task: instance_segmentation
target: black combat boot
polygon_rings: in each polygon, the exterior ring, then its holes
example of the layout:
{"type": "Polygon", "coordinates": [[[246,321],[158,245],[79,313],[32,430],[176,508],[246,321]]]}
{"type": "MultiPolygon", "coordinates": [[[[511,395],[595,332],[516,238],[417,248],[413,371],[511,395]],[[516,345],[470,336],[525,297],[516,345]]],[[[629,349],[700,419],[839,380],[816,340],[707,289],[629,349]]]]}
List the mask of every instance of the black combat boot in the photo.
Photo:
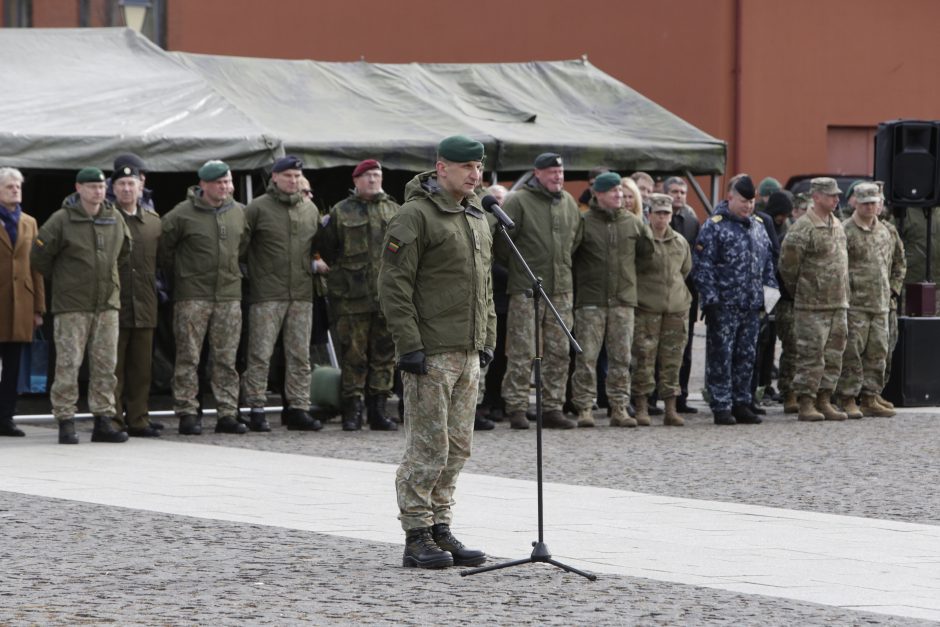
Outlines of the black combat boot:
{"type": "Polygon", "coordinates": [[[311,431],[318,431],[322,429],[322,425],[321,421],[313,417],[309,411],[297,408],[288,408],[282,415],[282,419],[288,430],[311,431]]]}
{"type": "Polygon", "coordinates": [[[24,437],[26,433],[17,427],[12,417],[4,417],[0,419],[0,436],[17,437],[24,437]]]}
{"type": "Polygon", "coordinates": [[[438,523],[431,527],[432,538],[439,548],[450,553],[453,559],[454,566],[478,566],[483,564],[486,560],[486,556],[484,552],[480,550],[468,549],[458,540],[453,535],[447,523],[438,523]]]}
{"type": "Polygon", "coordinates": [[[133,437],[151,438],[160,436],[160,431],[154,427],[151,423],[148,422],[142,426],[136,427],[129,427],[126,429],[128,436],[133,437]]]}
{"type": "Polygon", "coordinates": [[[753,412],[749,406],[744,404],[737,404],[732,406],[732,415],[736,422],[740,424],[761,424],[762,420],[759,415],[753,412]]]}
{"type": "Polygon", "coordinates": [[[79,439],[75,431],[74,420],[70,419],[61,420],[58,425],[59,430],[58,439],[59,444],[79,444],[79,439]]]}
{"type": "Polygon", "coordinates": [[[342,429],[345,431],[359,431],[362,427],[362,401],[357,397],[349,397],[343,399],[342,416],[342,429]]]}
{"type": "Polygon", "coordinates": [[[248,427],[251,432],[270,432],[271,428],[265,414],[264,409],[252,408],[249,413],[248,427]]]}
{"type": "Polygon", "coordinates": [[[233,416],[218,416],[215,428],[215,433],[238,434],[243,434],[248,431],[248,427],[244,424],[240,422],[233,416]]]}
{"type": "Polygon", "coordinates": [[[430,527],[424,527],[410,530],[406,534],[406,544],[403,557],[403,567],[434,568],[442,568],[451,566],[455,563],[452,555],[447,551],[443,550],[437,545],[432,537],[430,527]]]}
{"type": "Polygon", "coordinates": [[[93,442],[122,443],[128,441],[128,434],[124,431],[120,431],[115,429],[112,423],[113,416],[95,416],[93,432],[91,438],[92,443],[93,442]]]}
{"type": "Polygon", "coordinates": [[[397,431],[398,428],[396,423],[388,418],[385,413],[387,397],[383,395],[372,395],[367,397],[367,413],[370,430],[387,431],[397,431]]]}
{"type": "Polygon", "coordinates": [[[202,435],[202,417],[194,414],[182,414],[179,418],[179,424],[178,431],[180,435],[202,435]]]}

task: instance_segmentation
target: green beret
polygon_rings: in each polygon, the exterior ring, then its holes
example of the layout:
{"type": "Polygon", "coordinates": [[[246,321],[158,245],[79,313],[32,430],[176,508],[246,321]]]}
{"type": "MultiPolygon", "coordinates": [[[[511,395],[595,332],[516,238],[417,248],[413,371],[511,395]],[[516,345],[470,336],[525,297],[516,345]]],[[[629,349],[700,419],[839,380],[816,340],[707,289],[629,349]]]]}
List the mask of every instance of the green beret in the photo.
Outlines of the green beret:
{"type": "Polygon", "coordinates": [[[554,153],[541,153],[536,159],[534,163],[534,169],[545,169],[555,167],[563,167],[563,161],[561,155],[554,153]]]}
{"type": "Polygon", "coordinates": [[[615,172],[607,172],[597,176],[594,181],[593,186],[593,190],[596,192],[606,192],[620,185],[621,181],[621,176],[615,172]]]}
{"type": "Polygon", "coordinates": [[[93,167],[88,167],[80,170],[76,177],[76,183],[103,182],[105,181],[105,176],[100,169],[93,167]]]}
{"type": "Polygon", "coordinates": [[[448,137],[441,141],[438,147],[438,155],[442,158],[455,163],[462,163],[474,161],[482,161],[484,157],[484,144],[463,135],[457,135],[448,137]]]}
{"type": "Polygon", "coordinates": [[[198,171],[198,175],[201,181],[205,181],[209,182],[217,180],[225,176],[230,170],[229,166],[225,163],[219,160],[209,160],[198,171]]]}
{"type": "Polygon", "coordinates": [[[773,192],[782,190],[782,186],[778,180],[772,177],[766,177],[758,184],[758,195],[763,196],[768,196],[773,192]]]}

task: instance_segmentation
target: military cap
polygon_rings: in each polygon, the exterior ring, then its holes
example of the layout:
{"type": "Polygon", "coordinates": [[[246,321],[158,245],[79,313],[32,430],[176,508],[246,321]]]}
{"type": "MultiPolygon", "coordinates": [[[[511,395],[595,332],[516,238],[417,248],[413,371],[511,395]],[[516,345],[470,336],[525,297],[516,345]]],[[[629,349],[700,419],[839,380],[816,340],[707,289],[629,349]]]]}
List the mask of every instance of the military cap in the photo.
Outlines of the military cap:
{"type": "Polygon", "coordinates": [[[807,209],[813,205],[813,201],[811,195],[805,191],[800,193],[796,194],[794,201],[794,208],[807,209]]]}
{"type": "Polygon", "coordinates": [[[76,183],[104,182],[106,177],[100,169],[93,167],[87,167],[80,170],[77,174],[76,179],[76,183]]]}
{"type": "Polygon", "coordinates": [[[620,185],[621,181],[620,175],[615,172],[605,172],[605,173],[598,175],[595,179],[592,187],[594,191],[602,193],[610,190],[620,185]]]}
{"type": "Polygon", "coordinates": [[[293,169],[302,170],[305,164],[297,156],[288,155],[277,160],[272,167],[272,173],[278,173],[293,169]]]}
{"type": "Polygon", "coordinates": [[[755,198],[756,193],[753,181],[748,175],[742,175],[735,182],[733,188],[740,195],[747,200],[751,200],[755,198]]]}
{"type": "Polygon", "coordinates": [[[131,177],[139,177],[140,172],[137,168],[131,165],[123,165],[114,171],[112,175],[112,181],[116,181],[122,178],[131,177]]]}
{"type": "Polygon", "coordinates": [[[820,193],[828,195],[834,195],[839,194],[843,191],[839,188],[835,179],[827,177],[818,177],[812,179],[810,183],[810,191],[816,193],[820,193]]]}
{"type": "Polygon", "coordinates": [[[142,159],[134,153],[125,153],[120,155],[119,155],[114,159],[113,170],[117,171],[125,166],[130,166],[136,168],[140,172],[146,172],[148,169],[142,159]]]}
{"type": "Polygon", "coordinates": [[[449,161],[457,163],[464,163],[474,161],[482,161],[484,156],[484,148],[483,144],[464,135],[456,135],[445,138],[438,145],[438,155],[442,158],[449,161]]]}
{"type": "Polygon", "coordinates": [[[793,203],[789,194],[784,191],[775,191],[769,195],[764,212],[773,217],[780,215],[789,215],[793,209],[793,203]]]}
{"type": "Polygon", "coordinates": [[[355,178],[370,170],[381,170],[381,165],[376,159],[367,159],[360,162],[353,171],[352,177],[355,178]]]}
{"type": "Polygon", "coordinates": [[[544,169],[554,167],[563,167],[563,161],[561,156],[556,153],[542,153],[535,159],[534,166],[537,169],[544,169]]]}
{"type": "Polygon", "coordinates": [[[650,212],[672,212],[672,198],[670,195],[659,193],[654,193],[650,195],[650,212]]]}
{"type": "Polygon", "coordinates": [[[855,186],[854,194],[855,193],[857,203],[865,203],[880,202],[883,198],[880,190],[877,184],[861,182],[855,186]]]}
{"type": "Polygon", "coordinates": [[[200,180],[209,182],[218,180],[226,175],[230,170],[229,166],[221,160],[209,160],[198,171],[198,175],[200,180]]]}
{"type": "Polygon", "coordinates": [[[768,196],[773,192],[782,190],[782,186],[778,180],[772,177],[766,177],[758,184],[758,194],[761,196],[768,196]]]}

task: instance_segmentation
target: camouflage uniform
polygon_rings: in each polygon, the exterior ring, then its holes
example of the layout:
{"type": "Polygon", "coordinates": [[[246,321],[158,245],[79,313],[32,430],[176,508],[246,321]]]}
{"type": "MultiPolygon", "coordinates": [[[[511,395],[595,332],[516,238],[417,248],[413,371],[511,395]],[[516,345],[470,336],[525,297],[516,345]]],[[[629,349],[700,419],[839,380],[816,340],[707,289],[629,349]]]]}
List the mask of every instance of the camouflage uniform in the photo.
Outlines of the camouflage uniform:
{"type": "Polygon", "coordinates": [[[378,302],[376,282],[382,257],[383,242],[389,222],[399,209],[399,205],[384,192],[369,200],[353,194],[333,207],[315,242],[315,247],[331,269],[327,277],[332,323],[340,348],[342,397],[347,398],[377,395],[387,396],[391,393],[394,375],[394,344],[378,302]]]}
{"type": "Polygon", "coordinates": [[[113,205],[105,200],[96,216],[89,216],[82,207],[79,195],[75,193],[66,198],[61,209],[55,212],[40,230],[31,251],[31,266],[53,282],[51,310],[55,315],[54,332],[57,357],[55,379],[50,390],[53,413],[58,421],[71,419],[74,415],[79,394],[77,375],[87,348],[89,356],[89,409],[97,416],[115,416],[114,392],[116,381],[115,373],[119,327],[120,285],[118,266],[125,261],[130,251],[130,237],[127,226],[113,205]]]}
{"type": "Polygon", "coordinates": [[[490,275],[492,236],[476,197],[457,203],[439,185],[434,171],[416,176],[406,187],[407,201],[389,224],[378,281],[379,299],[399,355],[421,350],[427,355],[428,375],[402,373],[405,408],[406,449],[396,476],[396,483],[401,524],[406,531],[451,522],[454,490],[459,472],[470,455],[479,372],[479,351],[495,346],[495,318],[490,275]]]}
{"type": "Polygon", "coordinates": [[[850,285],[850,305],[847,314],[848,342],[843,356],[842,371],[836,390],[838,396],[855,398],[860,394],[867,395],[880,394],[884,386],[885,362],[888,350],[888,315],[891,299],[890,273],[891,259],[894,248],[894,239],[889,229],[876,219],[873,226],[869,228],[859,225],[852,217],[843,222],[846,240],[850,285]]]}
{"type": "MultiPolygon", "coordinates": [[[[553,195],[534,178],[506,198],[504,209],[516,226],[509,234],[525,258],[533,273],[542,279],[542,286],[567,326],[572,325],[572,288],[571,259],[581,240],[581,214],[573,197],[566,190],[553,195]]],[[[520,264],[510,253],[508,246],[500,237],[494,248],[494,255],[509,268],[508,291],[510,298],[508,313],[506,350],[508,364],[502,387],[506,413],[525,411],[528,407],[534,345],[534,318],[531,301],[524,293],[532,287],[520,264]]],[[[546,307],[540,307],[540,322],[542,345],[543,405],[545,412],[562,411],[570,361],[570,347],[568,339],[546,307]]]]}
{"type": "Polygon", "coordinates": [[[686,240],[669,227],[663,239],[654,239],[654,249],[652,257],[636,262],[638,302],[633,341],[635,361],[632,388],[632,396],[647,396],[655,390],[655,368],[659,364],[659,398],[668,399],[679,395],[681,391],[679,374],[688,333],[688,314],[692,298],[685,281],[692,267],[690,248],[686,240]]]}
{"type": "Polygon", "coordinates": [[[845,232],[838,220],[831,216],[826,220],[820,219],[812,209],[791,226],[782,246],[779,264],[779,272],[787,291],[794,299],[795,373],[791,390],[799,396],[816,396],[819,391],[834,391],[841,371],[842,359],[847,339],[846,311],[848,307],[849,280],[845,232]]]}
{"type": "Polygon", "coordinates": [[[582,214],[582,241],[572,259],[572,268],[576,290],[575,311],[575,333],[583,352],[577,355],[572,380],[572,401],[579,410],[591,410],[597,393],[596,372],[597,359],[606,338],[609,369],[606,384],[607,395],[612,407],[626,407],[630,392],[631,347],[634,333],[634,311],[637,301],[637,259],[649,257],[654,249],[650,229],[638,217],[622,208],[615,211],[604,210],[592,197],[587,213],[582,214]]]}
{"type": "Polygon", "coordinates": [[[251,202],[245,209],[244,257],[247,263],[249,284],[249,335],[246,368],[243,381],[246,403],[253,409],[264,409],[270,362],[278,336],[282,331],[285,362],[285,399],[287,407],[306,411],[310,406],[311,367],[310,362],[310,343],[312,328],[314,286],[311,266],[313,240],[317,231],[319,212],[315,204],[305,198],[302,193],[287,194],[280,190],[272,180],[264,194],[251,202]]]}
{"type": "Polygon", "coordinates": [[[763,306],[763,286],[777,287],[769,238],[758,217],[738,218],[729,211],[727,201],[722,201],[711,218],[703,225],[695,245],[692,276],[699,293],[703,311],[716,306],[714,318],[707,320],[706,351],[706,385],[711,396],[710,403],[713,412],[731,410],[733,405],[751,405],[752,399],[750,382],[754,367],[760,313],[763,306]]]}
{"type": "Polygon", "coordinates": [[[242,326],[240,257],[245,227],[244,207],[229,197],[221,207],[215,208],[204,201],[200,187],[194,186],[189,190],[187,199],[175,207],[163,218],[158,260],[172,280],[174,304],[174,333],[176,340],[176,357],[173,381],[174,408],[178,415],[194,415],[199,409],[197,368],[203,343],[208,331],[210,379],[220,418],[236,416],[239,387],[235,359],[242,326]]]}
{"type": "Polygon", "coordinates": [[[885,382],[890,377],[892,364],[892,356],[898,341],[898,299],[903,290],[906,271],[905,249],[899,233],[894,224],[887,220],[883,220],[882,224],[891,232],[893,241],[893,248],[891,256],[890,284],[891,296],[891,302],[888,314],[888,350],[885,367],[885,382]]]}

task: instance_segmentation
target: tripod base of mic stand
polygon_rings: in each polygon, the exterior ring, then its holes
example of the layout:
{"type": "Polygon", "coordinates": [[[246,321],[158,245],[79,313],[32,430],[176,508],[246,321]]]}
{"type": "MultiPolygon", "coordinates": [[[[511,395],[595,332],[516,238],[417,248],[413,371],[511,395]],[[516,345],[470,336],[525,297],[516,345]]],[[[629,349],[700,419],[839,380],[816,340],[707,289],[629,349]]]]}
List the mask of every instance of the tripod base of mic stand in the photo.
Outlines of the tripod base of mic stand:
{"type": "Polygon", "coordinates": [[[547,546],[544,542],[533,542],[533,551],[529,558],[517,560],[461,571],[460,575],[465,576],[531,563],[548,563],[564,570],[584,577],[591,581],[595,581],[597,576],[577,569],[562,563],[552,558],[547,546]]]}

